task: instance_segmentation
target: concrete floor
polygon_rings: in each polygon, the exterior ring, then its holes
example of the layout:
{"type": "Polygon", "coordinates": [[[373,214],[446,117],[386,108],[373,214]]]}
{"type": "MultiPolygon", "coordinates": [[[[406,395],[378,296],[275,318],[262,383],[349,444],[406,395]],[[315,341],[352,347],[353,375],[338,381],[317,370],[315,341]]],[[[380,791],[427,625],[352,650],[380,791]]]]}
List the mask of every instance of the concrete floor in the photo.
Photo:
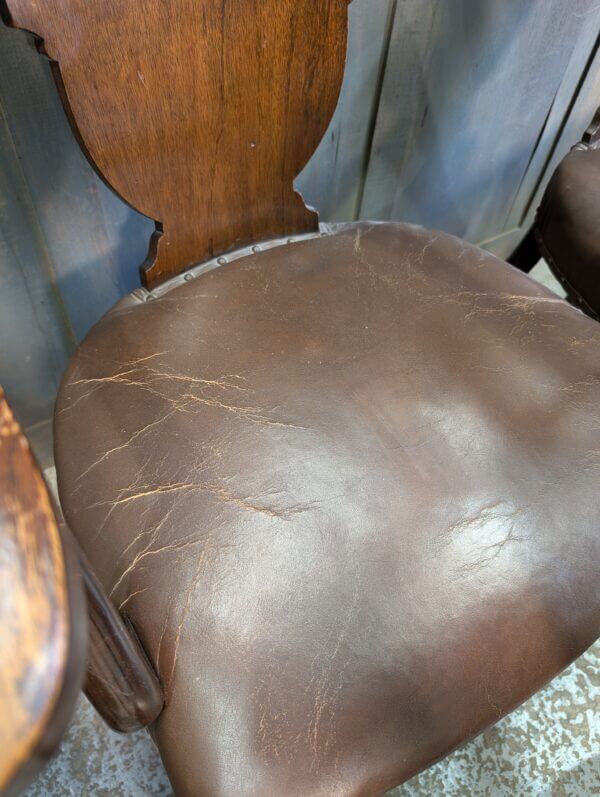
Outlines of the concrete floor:
{"type": "MultiPolygon", "coordinates": [[[[512,714],[444,760],[404,785],[390,792],[388,797],[595,797],[600,794],[600,646],[599,642],[552,683],[512,714]]],[[[123,737],[110,731],[82,696],[59,754],[26,793],[27,797],[167,797],[172,791],[155,747],[145,731],[123,737]]],[[[544,264],[539,264],[531,275],[560,295],[565,295],[544,264]]]]}

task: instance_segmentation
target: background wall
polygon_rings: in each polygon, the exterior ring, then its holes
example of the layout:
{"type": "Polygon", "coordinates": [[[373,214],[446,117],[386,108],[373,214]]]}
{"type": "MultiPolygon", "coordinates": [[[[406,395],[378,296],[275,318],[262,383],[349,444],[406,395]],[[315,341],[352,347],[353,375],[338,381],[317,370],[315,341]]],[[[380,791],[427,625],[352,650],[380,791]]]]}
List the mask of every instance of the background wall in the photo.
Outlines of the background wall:
{"type": "MultiPolygon", "coordinates": [[[[307,201],[319,210],[323,221],[369,218],[406,220],[448,230],[507,257],[527,228],[553,166],[580,137],[600,101],[600,4],[595,0],[356,0],[350,6],[350,40],[346,78],[338,110],[317,152],[296,183],[307,201]]],[[[38,55],[30,35],[0,26],[0,379],[31,437],[41,445],[47,439],[55,392],[71,350],[93,324],[120,296],[138,286],[138,266],[144,259],[153,224],[124,206],[98,179],[76,145],[60,103],[47,61],[38,55]]]]}

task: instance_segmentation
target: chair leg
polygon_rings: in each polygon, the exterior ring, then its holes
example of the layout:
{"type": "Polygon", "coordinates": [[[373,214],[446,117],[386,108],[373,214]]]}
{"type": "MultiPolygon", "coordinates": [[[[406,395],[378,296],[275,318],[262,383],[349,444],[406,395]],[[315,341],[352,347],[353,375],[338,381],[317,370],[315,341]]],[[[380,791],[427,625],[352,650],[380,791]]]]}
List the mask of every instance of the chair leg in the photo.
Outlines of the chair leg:
{"type": "Polygon", "coordinates": [[[508,259],[509,263],[525,273],[529,273],[541,258],[533,226],[519,245],[508,259]]]}
{"type": "Polygon", "coordinates": [[[120,732],[130,732],[151,724],[161,712],[164,704],[163,694],[156,675],[147,658],[131,624],[126,625],[122,618],[108,598],[89,565],[81,549],[77,545],[81,572],[87,599],[89,636],[88,661],[84,692],[90,701],[109,726],[120,732]]]}

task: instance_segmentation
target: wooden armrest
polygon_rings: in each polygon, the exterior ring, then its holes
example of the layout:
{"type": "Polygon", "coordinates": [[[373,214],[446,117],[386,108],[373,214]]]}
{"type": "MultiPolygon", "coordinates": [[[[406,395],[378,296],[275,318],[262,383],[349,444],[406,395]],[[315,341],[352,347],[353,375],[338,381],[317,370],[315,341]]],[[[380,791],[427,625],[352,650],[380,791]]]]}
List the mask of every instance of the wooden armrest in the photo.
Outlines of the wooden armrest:
{"type": "Polygon", "coordinates": [[[4,797],[21,792],[56,749],[72,713],[79,690],[85,682],[85,693],[110,726],[119,731],[131,731],[150,724],[161,712],[164,700],[158,681],[132,629],[128,629],[102,589],[55,506],[27,441],[0,387],[0,583],[3,589],[0,601],[0,794],[4,797]]]}
{"type": "Polygon", "coordinates": [[[86,635],[85,602],[77,572],[76,557],[59,529],[45,482],[28,444],[0,388],[0,583],[3,589],[0,604],[0,794],[11,795],[21,790],[54,751],[69,719],[84,676],[86,635]]]}

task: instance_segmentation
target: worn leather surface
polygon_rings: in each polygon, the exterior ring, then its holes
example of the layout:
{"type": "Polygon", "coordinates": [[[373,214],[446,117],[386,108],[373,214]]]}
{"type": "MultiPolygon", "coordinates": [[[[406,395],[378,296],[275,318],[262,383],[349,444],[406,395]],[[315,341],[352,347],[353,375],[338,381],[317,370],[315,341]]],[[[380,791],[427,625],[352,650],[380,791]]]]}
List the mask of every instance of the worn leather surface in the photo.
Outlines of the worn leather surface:
{"type": "Polygon", "coordinates": [[[599,633],[600,326],[507,264],[454,238],[412,226],[360,224],[333,235],[259,253],[204,274],[150,302],[126,307],[103,318],[80,347],[63,382],[56,413],[56,451],[60,492],[66,516],[115,602],[131,619],[161,676],[168,702],[153,731],[177,794],[197,797],[379,795],[443,755],[515,707],[585,649],[599,633]]]}
{"type": "Polygon", "coordinates": [[[569,295],[579,303],[584,310],[593,317],[600,318],[600,150],[582,144],[575,148],[564,158],[551,179],[542,202],[536,223],[536,236],[545,257],[556,275],[564,285],[569,295]]]}

